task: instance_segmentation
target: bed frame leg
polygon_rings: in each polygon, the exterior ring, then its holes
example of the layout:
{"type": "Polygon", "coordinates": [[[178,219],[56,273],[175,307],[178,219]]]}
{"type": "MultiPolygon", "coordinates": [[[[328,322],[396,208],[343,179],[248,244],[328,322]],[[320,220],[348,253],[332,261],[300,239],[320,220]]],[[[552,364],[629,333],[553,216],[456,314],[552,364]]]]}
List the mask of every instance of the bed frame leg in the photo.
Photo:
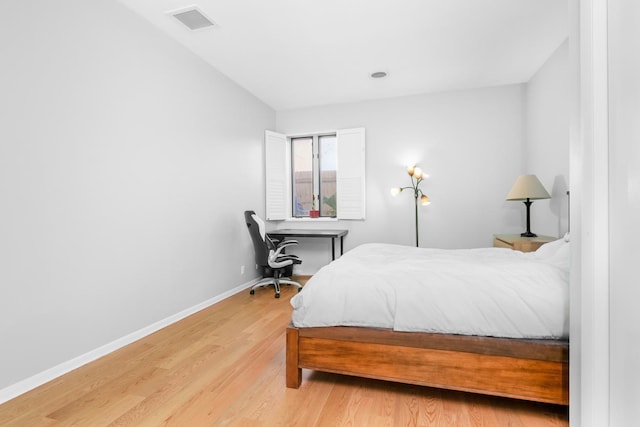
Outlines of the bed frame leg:
{"type": "Polygon", "coordinates": [[[296,389],[300,387],[302,378],[302,370],[298,366],[298,349],[299,351],[298,342],[299,335],[297,329],[289,327],[286,332],[286,386],[289,388],[294,388],[296,389]]]}

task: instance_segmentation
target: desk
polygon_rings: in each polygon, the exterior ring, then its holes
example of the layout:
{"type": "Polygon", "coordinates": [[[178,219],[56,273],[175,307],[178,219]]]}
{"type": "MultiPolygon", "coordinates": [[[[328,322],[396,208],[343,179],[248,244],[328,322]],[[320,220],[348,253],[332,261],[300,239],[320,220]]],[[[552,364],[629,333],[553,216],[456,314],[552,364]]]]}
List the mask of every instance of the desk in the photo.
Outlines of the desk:
{"type": "Polygon", "coordinates": [[[340,239],[340,255],[343,255],[343,239],[347,234],[349,230],[338,230],[316,229],[278,229],[278,230],[267,231],[267,236],[275,238],[284,238],[288,237],[297,238],[331,238],[332,242],[331,248],[332,250],[332,260],[335,260],[335,239],[339,237],[340,239]]]}

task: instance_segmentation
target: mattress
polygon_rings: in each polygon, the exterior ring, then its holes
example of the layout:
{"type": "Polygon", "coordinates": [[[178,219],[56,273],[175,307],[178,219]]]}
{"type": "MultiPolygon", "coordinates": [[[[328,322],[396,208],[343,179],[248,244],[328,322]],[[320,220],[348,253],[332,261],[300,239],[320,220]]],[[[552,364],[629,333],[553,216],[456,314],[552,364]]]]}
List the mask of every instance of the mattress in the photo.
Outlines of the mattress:
{"type": "Polygon", "coordinates": [[[395,330],[514,338],[559,339],[568,338],[569,292],[569,242],[561,239],[542,246],[537,252],[527,253],[500,248],[459,249],[455,250],[421,248],[374,243],[358,246],[323,268],[309,280],[302,291],[290,300],[293,307],[292,324],[297,327],[352,326],[387,328],[395,330]]]}

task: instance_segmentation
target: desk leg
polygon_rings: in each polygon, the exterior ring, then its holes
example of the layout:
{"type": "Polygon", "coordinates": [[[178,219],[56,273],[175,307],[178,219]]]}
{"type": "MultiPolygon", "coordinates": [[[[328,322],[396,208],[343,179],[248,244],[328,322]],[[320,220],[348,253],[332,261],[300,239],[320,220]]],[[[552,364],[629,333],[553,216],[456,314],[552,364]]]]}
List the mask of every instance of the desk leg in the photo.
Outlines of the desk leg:
{"type": "Polygon", "coordinates": [[[331,239],[332,261],[333,260],[335,260],[335,239],[333,236],[331,239]]]}
{"type": "Polygon", "coordinates": [[[343,240],[344,236],[341,236],[340,239],[340,254],[342,257],[343,253],[343,240]]]}

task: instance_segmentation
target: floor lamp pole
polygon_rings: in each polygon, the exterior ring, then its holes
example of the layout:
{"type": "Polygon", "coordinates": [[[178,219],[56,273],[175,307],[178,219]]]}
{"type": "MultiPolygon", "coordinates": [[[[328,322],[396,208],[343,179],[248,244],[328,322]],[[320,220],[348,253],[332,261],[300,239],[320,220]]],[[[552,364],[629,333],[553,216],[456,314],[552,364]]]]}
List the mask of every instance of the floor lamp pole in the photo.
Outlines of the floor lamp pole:
{"type": "Polygon", "coordinates": [[[415,225],[416,243],[416,247],[419,247],[419,235],[418,216],[418,193],[416,190],[415,195],[415,225]]]}

